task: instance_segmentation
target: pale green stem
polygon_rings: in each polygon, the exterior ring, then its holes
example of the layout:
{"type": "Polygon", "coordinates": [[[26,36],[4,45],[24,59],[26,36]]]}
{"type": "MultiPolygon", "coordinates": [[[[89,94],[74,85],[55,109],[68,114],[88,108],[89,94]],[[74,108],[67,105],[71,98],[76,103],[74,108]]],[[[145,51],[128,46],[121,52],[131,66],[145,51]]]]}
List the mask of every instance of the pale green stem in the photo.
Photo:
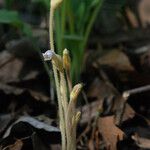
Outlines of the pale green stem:
{"type": "Polygon", "coordinates": [[[61,45],[63,49],[64,47],[64,42],[63,37],[65,33],[65,26],[66,12],[66,0],[63,0],[62,8],[61,13],[61,45]]]}
{"type": "Polygon", "coordinates": [[[64,74],[64,72],[60,72],[60,77],[61,83],[60,88],[61,86],[61,92],[63,96],[63,104],[65,110],[66,108],[65,112],[67,112],[68,104],[67,91],[67,87],[66,80],[64,74]]]}
{"type": "Polygon", "coordinates": [[[61,83],[60,81],[61,85],[60,83],[62,98],[62,104],[64,111],[65,120],[65,124],[66,130],[65,129],[66,133],[67,145],[67,150],[69,150],[68,147],[68,146],[70,142],[70,136],[69,138],[70,133],[70,129],[68,125],[69,121],[68,123],[67,116],[68,104],[67,89],[66,78],[65,80],[64,72],[60,72],[60,77],[61,83]]]}
{"type": "Polygon", "coordinates": [[[71,93],[72,89],[72,84],[70,75],[70,71],[66,70],[66,74],[68,87],[69,89],[69,93],[71,93]]]}
{"type": "Polygon", "coordinates": [[[73,143],[72,144],[72,149],[70,150],[76,150],[76,135],[77,123],[75,121],[74,124],[72,126],[72,135],[73,133],[72,139],[73,143]]]}
{"type": "MultiPolygon", "coordinates": [[[[66,145],[65,132],[64,117],[64,115],[61,103],[61,96],[59,86],[59,82],[58,73],[56,68],[54,64],[52,63],[54,75],[55,80],[56,88],[58,103],[59,111],[60,127],[61,132],[62,144],[62,150],[66,150],[66,145]]],[[[53,31],[53,19],[54,11],[51,7],[50,12],[49,25],[49,29],[50,45],[50,49],[53,51],[55,51],[54,46],[53,31]]]]}
{"type": "Polygon", "coordinates": [[[76,134],[74,134],[74,130],[75,130],[73,127],[72,120],[75,115],[75,101],[74,100],[70,100],[67,111],[67,130],[68,128],[67,140],[68,144],[67,145],[67,150],[74,150],[74,147],[76,150],[76,145],[74,143],[76,142],[74,141],[76,138],[76,134]]]}

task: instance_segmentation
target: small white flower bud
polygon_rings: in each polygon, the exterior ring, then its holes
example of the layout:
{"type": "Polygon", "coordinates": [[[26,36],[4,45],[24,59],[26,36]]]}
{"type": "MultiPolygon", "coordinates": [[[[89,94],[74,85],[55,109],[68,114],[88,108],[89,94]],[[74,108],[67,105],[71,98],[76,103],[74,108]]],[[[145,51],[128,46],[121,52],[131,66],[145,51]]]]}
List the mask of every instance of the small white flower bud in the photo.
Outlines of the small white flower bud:
{"type": "Polygon", "coordinates": [[[46,61],[51,60],[54,64],[57,69],[62,72],[63,70],[63,64],[61,56],[57,55],[54,51],[50,50],[47,50],[44,54],[43,52],[44,61],[46,61]]]}
{"type": "Polygon", "coordinates": [[[46,61],[51,60],[55,53],[51,50],[48,50],[44,53],[43,54],[44,61],[46,61]]]}

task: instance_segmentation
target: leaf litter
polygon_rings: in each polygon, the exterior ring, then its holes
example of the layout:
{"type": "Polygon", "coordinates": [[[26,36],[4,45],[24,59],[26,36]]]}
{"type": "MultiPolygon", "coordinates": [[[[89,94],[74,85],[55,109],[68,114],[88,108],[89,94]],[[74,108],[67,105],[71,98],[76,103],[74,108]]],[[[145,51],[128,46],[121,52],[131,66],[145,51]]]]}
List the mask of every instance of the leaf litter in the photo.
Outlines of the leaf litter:
{"type": "MultiPolygon", "coordinates": [[[[107,50],[106,42],[108,46],[113,45],[110,49],[102,54],[100,50],[96,51],[90,50],[86,51],[85,66],[83,73],[83,82],[85,83],[84,92],[84,97],[81,95],[81,105],[77,108],[82,111],[82,115],[77,132],[78,137],[77,142],[77,148],[81,150],[97,150],[101,149],[114,150],[118,149],[129,150],[150,149],[150,114],[148,101],[150,97],[148,91],[139,92],[126,98],[124,96],[124,92],[147,86],[150,84],[149,71],[150,57],[149,44],[142,41],[139,37],[131,37],[125,36],[116,41],[116,39],[110,40],[108,42],[107,37],[100,41],[107,50]],[[118,43],[119,40],[119,46],[114,46],[113,43],[118,43]]],[[[47,49],[48,34],[47,30],[39,25],[34,16],[25,12],[29,22],[33,22],[37,25],[36,29],[33,29],[33,36],[38,37],[37,46],[34,45],[32,40],[28,37],[24,38],[14,27],[10,31],[4,32],[0,40],[0,126],[0,150],[24,150],[28,149],[39,150],[46,150],[50,149],[55,150],[61,149],[60,132],[57,123],[57,104],[54,103],[52,94],[50,90],[53,84],[49,80],[49,74],[47,71],[39,53],[36,47],[47,49]]],[[[127,19],[133,28],[139,26],[137,19],[130,7],[127,10],[127,19]]],[[[142,26],[146,27],[147,25],[148,18],[143,17],[143,14],[149,12],[142,12],[142,9],[148,1],[144,0],[139,8],[142,22],[142,26]]],[[[108,39],[113,38],[112,34],[108,39]]],[[[4,26],[0,27],[4,31],[4,26]]]]}

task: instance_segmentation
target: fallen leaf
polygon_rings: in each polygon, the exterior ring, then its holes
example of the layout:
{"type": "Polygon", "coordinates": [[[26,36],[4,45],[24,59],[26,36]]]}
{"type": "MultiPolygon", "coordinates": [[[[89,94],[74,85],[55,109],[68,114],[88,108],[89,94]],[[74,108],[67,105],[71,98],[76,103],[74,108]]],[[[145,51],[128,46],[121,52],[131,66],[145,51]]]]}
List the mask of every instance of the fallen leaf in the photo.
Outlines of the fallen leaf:
{"type": "Polygon", "coordinates": [[[31,149],[32,146],[34,149],[35,150],[39,149],[40,150],[46,150],[51,149],[48,147],[52,144],[60,144],[61,138],[60,134],[60,130],[58,128],[51,125],[52,122],[46,119],[46,122],[44,122],[45,117],[38,116],[40,117],[42,121],[39,120],[35,118],[28,116],[22,116],[8,127],[3,136],[3,137],[0,142],[0,147],[7,147],[13,144],[15,139],[20,139],[23,141],[24,145],[23,147],[27,149],[31,149]]]}
{"type": "Polygon", "coordinates": [[[106,143],[106,144],[110,149],[111,150],[116,150],[116,145],[118,141],[119,140],[123,140],[124,134],[122,130],[120,130],[116,125],[115,127],[114,120],[114,116],[110,116],[106,117],[100,117],[98,123],[99,132],[101,133],[103,138],[106,143]]]}
{"type": "Polygon", "coordinates": [[[136,16],[131,10],[128,6],[125,10],[126,12],[127,17],[132,27],[135,28],[139,27],[139,24],[136,16]]]}
{"type": "Polygon", "coordinates": [[[23,122],[28,124],[35,128],[40,129],[38,130],[42,129],[48,132],[59,132],[61,131],[57,128],[47,124],[36,119],[32,117],[28,116],[23,116],[21,117],[10,126],[5,133],[3,137],[5,138],[9,136],[12,128],[14,126],[16,126],[14,125],[20,122],[23,122]]]}
{"type": "Polygon", "coordinates": [[[43,78],[48,80],[48,75],[47,77],[46,71],[44,75],[43,77],[44,67],[40,58],[38,59],[34,59],[36,58],[38,54],[36,52],[35,58],[32,53],[32,51],[29,55],[27,54],[31,52],[30,51],[26,52],[26,56],[23,57],[23,54],[19,51],[22,51],[21,47],[25,47],[25,43],[30,45],[32,43],[27,40],[24,44],[23,42],[19,40],[20,41],[15,41],[15,44],[9,44],[14,46],[8,46],[9,51],[3,50],[0,54],[0,90],[2,90],[5,94],[9,94],[20,95],[27,91],[34,99],[39,100],[46,102],[50,99],[47,92],[43,86],[43,78]],[[16,54],[21,53],[19,56],[16,54]],[[33,58],[33,59],[30,58],[34,57],[33,58]]]}
{"type": "Polygon", "coordinates": [[[148,74],[150,73],[150,48],[148,51],[141,56],[140,61],[141,67],[144,72],[148,74]]]}
{"type": "Polygon", "coordinates": [[[31,137],[32,139],[33,146],[33,150],[49,150],[49,147],[44,144],[42,140],[43,139],[39,139],[41,138],[35,133],[33,133],[31,137]]]}
{"type": "Polygon", "coordinates": [[[14,82],[19,80],[19,75],[23,67],[23,63],[20,59],[16,58],[11,54],[6,51],[4,51],[0,53],[0,82],[2,83],[6,83],[14,81],[14,82]]]}
{"type": "Polygon", "coordinates": [[[13,118],[14,117],[10,114],[4,114],[2,115],[1,113],[0,118],[0,136],[4,130],[5,130],[7,126],[13,118]]]}
{"type": "Polygon", "coordinates": [[[134,117],[136,113],[130,105],[126,103],[125,106],[125,107],[122,118],[121,122],[125,121],[134,117]]]}
{"type": "Polygon", "coordinates": [[[149,149],[150,149],[150,139],[145,138],[141,137],[140,137],[136,134],[132,136],[132,138],[135,142],[140,148],[149,149]]]}
{"type": "Polygon", "coordinates": [[[150,12],[148,11],[150,8],[150,1],[148,0],[144,0],[140,1],[140,3],[138,4],[138,8],[139,16],[141,23],[143,27],[147,27],[148,24],[150,24],[150,12]]]}
{"type": "Polygon", "coordinates": [[[96,101],[94,102],[93,102],[84,106],[80,108],[79,108],[82,113],[80,114],[82,115],[80,120],[80,124],[84,124],[87,123],[93,119],[96,115],[101,104],[101,102],[100,101],[96,101]]]}
{"type": "Polygon", "coordinates": [[[133,71],[134,69],[129,60],[126,54],[120,50],[112,50],[106,54],[98,59],[97,61],[96,59],[96,63],[98,63],[100,65],[107,65],[112,67],[117,70],[124,71],[133,71]]]}
{"type": "Polygon", "coordinates": [[[22,140],[18,139],[19,140],[15,140],[17,141],[13,144],[3,148],[2,150],[21,150],[23,146],[23,144],[22,140]]]}

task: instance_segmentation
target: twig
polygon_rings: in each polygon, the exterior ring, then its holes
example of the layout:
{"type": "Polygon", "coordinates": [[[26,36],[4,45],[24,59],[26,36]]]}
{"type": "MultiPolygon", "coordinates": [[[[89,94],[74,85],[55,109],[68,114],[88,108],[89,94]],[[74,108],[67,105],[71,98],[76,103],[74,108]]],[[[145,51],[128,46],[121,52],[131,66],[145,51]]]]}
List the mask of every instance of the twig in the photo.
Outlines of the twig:
{"type": "Polygon", "coordinates": [[[144,92],[150,90],[150,85],[146,85],[146,86],[141,87],[129,90],[123,92],[122,96],[124,97],[122,98],[128,99],[128,98],[130,95],[139,93],[144,92]]]}

